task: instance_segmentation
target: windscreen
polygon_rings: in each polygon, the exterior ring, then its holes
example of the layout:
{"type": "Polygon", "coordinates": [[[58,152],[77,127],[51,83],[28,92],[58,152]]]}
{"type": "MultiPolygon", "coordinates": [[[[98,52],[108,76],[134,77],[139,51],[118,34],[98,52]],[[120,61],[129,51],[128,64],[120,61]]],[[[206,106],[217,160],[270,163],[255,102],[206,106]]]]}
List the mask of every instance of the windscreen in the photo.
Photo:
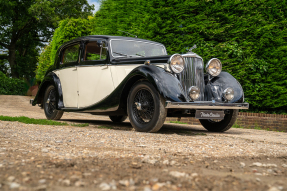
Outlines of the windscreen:
{"type": "Polygon", "coordinates": [[[140,57],[159,56],[163,55],[167,55],[165,47],[163,45],[152,43],[140,41],[128,40],[112,40],[111,43],[112,56],[118,58],[140,57]]]}

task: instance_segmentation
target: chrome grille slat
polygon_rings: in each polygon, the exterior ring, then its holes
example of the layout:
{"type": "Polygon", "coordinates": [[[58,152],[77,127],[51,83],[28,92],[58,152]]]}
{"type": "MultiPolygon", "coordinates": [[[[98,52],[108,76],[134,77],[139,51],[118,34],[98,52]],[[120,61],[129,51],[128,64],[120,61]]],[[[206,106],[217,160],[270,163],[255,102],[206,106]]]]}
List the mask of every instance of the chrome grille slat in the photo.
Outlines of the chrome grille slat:
{"type": "Polygon", "coordinates": [[[192,86],[197,86],[200,90],[200,97],[195,101],[204,101],[204,92],[205,86],[204,82],[203,63],[202,58],[194,57],[186,57],[184,56],[185,63],[185,67],[184,71],[179,74],[179,78],[184,91],[186,95],[185,95],[189,102],[191,100],[188,93],[188,89],[192,86]]]}

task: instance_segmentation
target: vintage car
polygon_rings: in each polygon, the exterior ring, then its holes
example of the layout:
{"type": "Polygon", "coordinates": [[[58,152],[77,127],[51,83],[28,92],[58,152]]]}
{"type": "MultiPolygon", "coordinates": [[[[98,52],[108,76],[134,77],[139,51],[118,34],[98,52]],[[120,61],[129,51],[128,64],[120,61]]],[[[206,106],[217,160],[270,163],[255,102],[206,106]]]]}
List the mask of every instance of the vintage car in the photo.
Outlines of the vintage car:
{"type": "Polygon", "coordinates": [[[58,49],[54,65],[48,69],[35,98],[31,102],[34,107],[37,103],[43,107],[47,119],[59,120],[65,112],[83,112],[98,115],[108,115],[113,122],[123,122],[128,116],[131,124],[136,131],[147,132],[156,132],[162,127],[166,117],[196,117],[208,131],[222,132],[230,129],[236,120],[239,109],[248,109],[249,104],[244,102],[244,92],[238,81],[230,74],[222,71],[222,65],[219,59],[213,58],[207,62],[204,74],[204,63],[202,58],[191,51],[185,54],[178,54],[168,55],[165,46],[160,43],[142,39],[116,36],[86,36],[69,41],[58,49]]]}

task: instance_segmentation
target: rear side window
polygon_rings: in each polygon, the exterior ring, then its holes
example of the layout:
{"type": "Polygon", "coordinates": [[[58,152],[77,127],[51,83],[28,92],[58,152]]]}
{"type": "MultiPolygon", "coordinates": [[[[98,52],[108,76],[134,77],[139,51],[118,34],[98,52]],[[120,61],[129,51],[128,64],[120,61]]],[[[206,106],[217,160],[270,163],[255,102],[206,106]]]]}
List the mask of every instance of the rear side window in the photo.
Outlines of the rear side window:
{"type": "MultiPolygon", "coordinates": [[[[107,56],[107,51],[106,49],[99,46],[98,46],[97,42],[90,42],[88,43],[87,44],[85,50],[84,60],[87,61],[101,60],[105,60],[107,56]]],[[[103,43],[103,47],[105,47],[105,43],[103,43]]]]}
{"type": "Polygon", "coordinates": [[[79,44],[75,45],[69,47],[65,49],[63,57],[63,62],[61,63],[77,62],[79,57],[79,44]]]}

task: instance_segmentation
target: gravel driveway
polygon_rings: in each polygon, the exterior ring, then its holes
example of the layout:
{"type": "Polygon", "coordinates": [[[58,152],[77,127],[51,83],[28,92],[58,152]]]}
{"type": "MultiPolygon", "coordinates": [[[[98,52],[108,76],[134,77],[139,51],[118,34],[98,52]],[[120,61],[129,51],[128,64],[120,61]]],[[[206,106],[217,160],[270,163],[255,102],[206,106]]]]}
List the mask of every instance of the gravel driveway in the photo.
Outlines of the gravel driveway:
{"type": "MultiPolygon", "coordinates": [[[[29,125],[17,122],[10,122],[0,121],[0,190],[16,189],[21,190],[142,190],[146,191],[155,190],[265,190],[274,191],[287,190],[287,133],[247,129],[232,129],[224,133],[214,133],[208,132],[201,126],[170,124],[165,124],[158,133],[143,133],[135,132],[128,121],[117,124],[111,122],[108,117],[77,113],[64,113],[62,120],[69,123],[89,123],[89,127],[29,125]]],[[[29,106],[30,97],[20,96],[6,96],[0,95],[0,115],[11,116],[25,116],[35,118],[45,118],[43,110],[38,107],[29,106]]]]}

